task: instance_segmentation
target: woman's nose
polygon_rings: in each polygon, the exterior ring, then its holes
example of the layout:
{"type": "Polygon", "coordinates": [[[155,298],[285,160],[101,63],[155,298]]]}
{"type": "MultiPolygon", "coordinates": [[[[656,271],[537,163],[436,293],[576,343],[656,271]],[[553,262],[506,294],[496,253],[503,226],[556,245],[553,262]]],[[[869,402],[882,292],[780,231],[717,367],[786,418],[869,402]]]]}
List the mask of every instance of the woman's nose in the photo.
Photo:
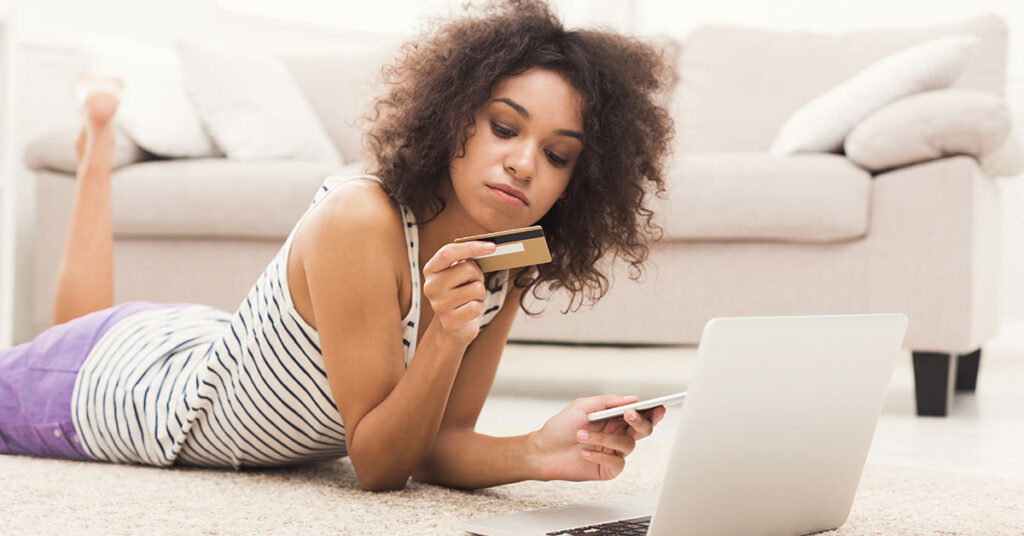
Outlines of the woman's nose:
{"type": "Polygon", "coordinates": [[[508,154],[506,158],[505,167],[513,176],[519,179],[527,180],[532,179],[535,170],[534,159],[537,152],[528,146],[524,146],[517,149],[508,154]]]}

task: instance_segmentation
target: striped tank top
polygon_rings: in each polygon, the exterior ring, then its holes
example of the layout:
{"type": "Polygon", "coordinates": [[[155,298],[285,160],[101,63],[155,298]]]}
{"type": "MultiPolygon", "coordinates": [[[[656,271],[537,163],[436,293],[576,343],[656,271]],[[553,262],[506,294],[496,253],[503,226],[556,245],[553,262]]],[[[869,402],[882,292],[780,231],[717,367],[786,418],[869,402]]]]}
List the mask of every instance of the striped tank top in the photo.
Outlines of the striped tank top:
{"type": "MultiPolygon", "coordinates": [[[[83,448],[96,460],[164,466],[175,464],[228,467],[280,465],[346,456],[345,431],[328,384],[318,334],[295,310],[288,287],[287,270],[288,253],[297,229],[317,204],[344,182],[354,179],[380,180],[373,176],[329,177],[317,192],[312,203],[233,315],[205,305],[184,305],[140,312],[121,320],[102,336],[90,351],[76,379],[72,400],[72,417],[83,448]]],[[[412,280],[412,307],[401,321],[406,367],[416,351],[419,308],[418,229],[412,212],[401,206],[412,280]]],[[[507,294],[508,272],[503,272],[495,291],[487,291],[481,327],[492,321],[507,294]]]]}

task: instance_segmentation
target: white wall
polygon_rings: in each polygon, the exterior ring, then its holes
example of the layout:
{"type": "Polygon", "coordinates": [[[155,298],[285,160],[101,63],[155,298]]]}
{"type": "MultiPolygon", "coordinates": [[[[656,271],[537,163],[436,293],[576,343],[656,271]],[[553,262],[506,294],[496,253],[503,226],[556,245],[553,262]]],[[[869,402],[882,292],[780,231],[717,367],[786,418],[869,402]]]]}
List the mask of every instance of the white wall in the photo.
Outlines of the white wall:
{"type": "MultiPolygon", "coordinates": [[[[377,0],[361,3],[327,0],[183,0],[166,1],[145,0],[20,0],[21,38],[27,42],[51,44],[77,44],[83,35],[90,32],[105,33],[134,38],[149,43],[170,43],[179,38],[215,41],[260,51],[288,54],[353,50],[384,35],[411,34],[422,28],[427,18],[458,10],[462,0],[377,0]]],[[[597,22],[623,28],[630,23],[631,3],[614,0],[550,0],[568,24],[597,22]]]]}
{"type": "Polygon", "coordinates": [[[8,45],[13,34],[9,18],[12,8],[11,3],[6,0],[0,0],[0,349],[11,345],[12,336],[10,319],[13,312],[13,282],[14,200],[11,189],[13,169],[9,155],[13,152],[13,142],[9,134],[13,129],[13,104],[7,91],[11,78],[7,69],[11,49],[8,45]]]}

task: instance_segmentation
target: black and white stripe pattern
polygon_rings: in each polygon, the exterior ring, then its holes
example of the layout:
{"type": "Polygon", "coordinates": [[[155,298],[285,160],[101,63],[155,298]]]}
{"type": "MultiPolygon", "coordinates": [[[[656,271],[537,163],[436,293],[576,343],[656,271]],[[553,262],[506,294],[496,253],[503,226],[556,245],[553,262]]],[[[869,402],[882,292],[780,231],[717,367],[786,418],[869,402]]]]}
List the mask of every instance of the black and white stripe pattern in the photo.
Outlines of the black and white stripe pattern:
{"type": "MultiPolygon", "coordinates": [[[[317,332],[302,319],[293,306],[287,284],[286,263],[294,230],[233,315],[200,304],[139,312],[117,323],[95,344],[78,375],[72,399],[73,416],[83,447],[94,458],[105,461],[159,465],[183,464],[233,467],[278,465],[346,456],[344,427],[329,389],[317,332]]],[[[406,366],[415,352],[419,314],[418,230],[411,212],[403,209],[403,226],[406,234],[414,290],[412,308],[401,321],[406,366]]],[[[499,310],[507,290],[507,272],[502,274],[501,289],[488,293],[480,325],[486,325],[499,310]]],[[[374,176],[328,178],[315,197],[313,206],[346,180],[374,176]]]]}

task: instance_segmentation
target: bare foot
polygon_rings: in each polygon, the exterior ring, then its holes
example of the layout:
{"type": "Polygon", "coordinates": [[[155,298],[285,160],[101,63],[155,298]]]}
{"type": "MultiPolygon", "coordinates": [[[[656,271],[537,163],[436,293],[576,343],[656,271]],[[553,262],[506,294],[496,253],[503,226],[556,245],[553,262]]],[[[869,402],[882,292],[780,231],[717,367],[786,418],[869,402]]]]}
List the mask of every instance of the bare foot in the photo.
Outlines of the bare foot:
{"type": "Polygon", "coordinates": [[[76,97],[80,99],[80,107],[83,120],[82,126],[75,144],[76,152],[80,161],[85,152],[88,141],[104,139],[112,143],[114,134],[111,122],[119,104],[123,82],[116,78],[95,78],[89,75],[78,75],[75,79],[74,88],[76,97]]]}

